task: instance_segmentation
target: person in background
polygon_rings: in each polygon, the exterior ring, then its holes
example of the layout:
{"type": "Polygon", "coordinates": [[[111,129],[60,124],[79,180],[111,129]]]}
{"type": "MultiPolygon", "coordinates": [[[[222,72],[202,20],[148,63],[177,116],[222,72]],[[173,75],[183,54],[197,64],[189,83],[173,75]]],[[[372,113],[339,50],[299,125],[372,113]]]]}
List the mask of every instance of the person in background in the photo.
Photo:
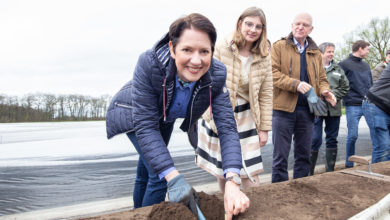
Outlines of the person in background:
{"type": "Polygon", "coordinates": [[[201,14],[194,13],[178,19],[172,23],[167,34],[150,50],[143,53],[140,57],[134,71],[133,79],[124,86],[114,97],[108,109],[106,120],[108,138],[121,133],[126,133],[139,154],[136,180],[133,194],[135,207],[141,207],[156,204],[165,200],[165,195],[168,189],[168,197],[171,202],[180,202],[188,206],[195,216],[198,216],[196,192],[179,172],[175,166],[170,153],[167,147],[171,136],[175,120],[179,118],[184,119],[180,127],[183,131],[194,131],[189,129],[194,125],[210,105],[213,109],[212,114],[221,139],[222,155],[222,166],[226,173],[226,181],[224,198],[226,215],[228,219],[246,210],[250,204],[248,197],[240,190],[238,170],[242,168],[240,143],[228,92],[225,86],[226,76],[226,68],[222,63],[212,58],[217,35],[213,24],[201,14]]]}
{"type": "MultiPolygon", "coordinates": [[[[263,171],[261,152],[260,148],[266,144],[268,139],[268,133],[272,128],[272,90],[273,86],[272,77],[271,57],[269,52],[270,45],[267,39],[267,25],[264,13],[260,8],[254,7],[250,7],[243,12],[238,19],[236,24],[235,31],[227,36],[224,40],[217,45],[214,57],[226,65],[227,71],[227,79],[226,83],[233,109],[235,113],[235,119],[239,133],[243,160],[243,169],[240,171],[243,189],[256,186],[260,184],[258,175],[263,171]]],[[[198,153],[196,161],[199,166],[217,177],[221,191],[225,191],[224,187],[226,183],[223,168],[217,165],[221,163],[221,144],[214,121],[210,116],[208,111],[203,116],[203,121],[199,122],[199,130],[198,153]]]]}
{"type": "Polygon", "coordinates": [[[288,36],[274,43],[271,50],[272,62],[274,96],[273,101],[272,138],[274,146],[272,172],[272,183],[284,181],[289,179],[287,170],[288,166],[288,158],[291,146],[292,137],[294,137],[294,169],[293,177],[294,179],[308,176],[310,169],[310,155],[313,129],[314,115],[322,115],[326,114],[326,104],[317,96],[322,96],[334,106],[337,101],[330,89],[323,66],[321,53],[314,41],[308,35],[313,31],[312,18],[308,13],[301,13],[296,16],[291,26],[292,31],[288,36]]]}
{"type": "Polygon", "coordinates": [[[390,93],[390,65],[387,65],[383,72],[379,78],[367,92],[365,100],[363,100],[362,108],[367,120],[371,121],[369,124],[371,138],[373,147],[372,152],[372,157],[371,159],[372,163],[376,163],[390,160],[390,93]]]}
{"type": "Polygon", "coordinates": [[[385,60],[377,65],[372,71],[372,78],[374,84],[375,82],[380,76],[390,61],[390,50],[387,50],[386,53],[385,60]]]}
{"type": "Polygon", "coordinates": [[[330,103],[327,103],[327,116],[319,116],[315,118],[313,137],[311,148],[311,156],[310,154],[311,167],[309,175],[313,175],[315,168],[319,150],[322,144],[322,139],[323,121],[325,121],[326,144],[325,155],[325,166],[326,172],[334,171],[334,168],[337,156],[337,146],[338,142],[337,139],[339,130],[341,113],[341,99],[349,92],[349,82],[345,75],[343,70],[333,60],[335,45],[329,42],[325,42],[319,45],[322,56],[322,61],[332,93],[334,94],[337,100],[337,104],[331,107],[330,103]]]}
{"type": "Polygon", "coordinates": [[[346,151],[345,166],[346,168],[353,167],[353,162],[347,161],[349,157],[355,154],[355,144],[358,137],[358,127],[360,119],[364,114],[366,121],[369,125],[369,120],[365,117],[362,107],[362,102],[367,92],[372,85],[372,79],[370,67],[368,63],[362,60],[369,54],[370,44],[362,40],[357,40],[352,46],[352,54],[350,54],[348,58],[345,59],[339,63],[340,66],[343,70],[349,81],[350,89],[347,95],[343,99],[343,103],[345,107],[346,112],[347,124],[348,131],[346,145],[346,151]]]}

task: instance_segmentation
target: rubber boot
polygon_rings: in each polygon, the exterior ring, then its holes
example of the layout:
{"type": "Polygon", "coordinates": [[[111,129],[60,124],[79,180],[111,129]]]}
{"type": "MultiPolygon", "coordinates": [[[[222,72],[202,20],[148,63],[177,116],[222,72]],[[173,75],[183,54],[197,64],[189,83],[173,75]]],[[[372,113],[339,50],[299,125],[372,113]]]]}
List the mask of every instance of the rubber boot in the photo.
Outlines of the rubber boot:
{"type": "Polygon", "coordinates": [[[312,176],[314,174],[314,170],[315,168],[318,155],[318,151],[311,151],[310,159],[311,165],[310,171],[309,172],[309,176],[312,176]]]}
{"type": "Polygon", "coordinates": [[[326,160],[325,164],[326,172],[330,172],[334,171],[335,164],[337,155],[337,148],[326,148],[326,160]]]}

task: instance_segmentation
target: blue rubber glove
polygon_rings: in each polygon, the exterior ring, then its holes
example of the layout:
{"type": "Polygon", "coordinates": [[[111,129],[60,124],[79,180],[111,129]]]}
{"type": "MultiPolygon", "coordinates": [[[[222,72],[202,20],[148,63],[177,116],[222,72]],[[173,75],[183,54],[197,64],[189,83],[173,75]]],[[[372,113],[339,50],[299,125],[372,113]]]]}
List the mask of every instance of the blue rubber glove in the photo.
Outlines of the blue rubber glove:
{"type": "Polygon", "coordinates": [[[326,103],[319,98],[318,97],[315,92],[312,86],[304,95],[306,96],[309,105],[310,111],[310,112],[315,114],[317,116],[327,116],[327,110],[326,103]]]}
{"type": "Polygon", "coordinates": [[[171,203],[181,203],[188,207],[197,218],[198,218],[198,210],[197,208],[199,201],[195,190],[188,184],[183,175],[180,174],[174,178],[167,183],[168,189],[168,197],[171,203]]]}

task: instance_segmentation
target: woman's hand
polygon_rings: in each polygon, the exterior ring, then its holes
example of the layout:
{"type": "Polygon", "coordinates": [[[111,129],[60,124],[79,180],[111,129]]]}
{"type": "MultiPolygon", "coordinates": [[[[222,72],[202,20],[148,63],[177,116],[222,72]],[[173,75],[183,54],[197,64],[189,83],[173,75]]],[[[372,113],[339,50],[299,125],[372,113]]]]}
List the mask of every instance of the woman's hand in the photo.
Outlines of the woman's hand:
{"type": "Polygon", "coordinates": [[[268,131],[259,131],[258,133],[260,145],[260,147],[266,146],[264,145],[267,143],[268,139],[268,131]]]}
{"type": "Polygon", "coordinates": [[[248,197],[242,192],[240,190],[240,186],[235,183],[231,181],[226,181],[225,187],[224,200],[225,216],[225,220],[231,220],[233,216],[234,215],[238,215],[239,213],[243,213],[248,209],[250,205],[250,201],[248,197]]]}

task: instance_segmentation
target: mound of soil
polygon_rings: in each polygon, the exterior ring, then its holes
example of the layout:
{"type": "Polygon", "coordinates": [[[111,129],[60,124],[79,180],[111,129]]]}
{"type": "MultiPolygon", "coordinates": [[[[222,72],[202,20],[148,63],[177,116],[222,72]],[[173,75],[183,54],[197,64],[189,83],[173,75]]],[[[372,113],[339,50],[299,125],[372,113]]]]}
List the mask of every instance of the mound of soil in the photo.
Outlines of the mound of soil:
{"type": "MultiPolygon", "coordinates": [[[[346,219],[354,215],[376,203],[390,192],[390,182],[385,182],[380,180],[347,174],[338,171],[336,172],[319,174],[309,177],[278,183],[261,186],[257,188],[253,188],[245,191],[246,195],[250,198],[251,206],[246,213],[238,215],[233,219],[304,219],[308,220],[313,219],[346,219]]],[[[172,204],[168,202],[164,202],[157,205],[133,210],[114,213],[88,218],[92,220],[113,219],[195,219],[190,211],[185,206],[178,204],[172,204]]],[[[202,192],[198,193],[200,200],[199,205],[207,220],[216,219],[224,220],[224,213],[223,198],[222,194],[210,195],[202,192]]],[[[373,165],[373,172],[390,176],[390,162],[384,162],[373,165]]],[[[368,170],[367,166],[358,166],[352,169],[368,170]]]]}

